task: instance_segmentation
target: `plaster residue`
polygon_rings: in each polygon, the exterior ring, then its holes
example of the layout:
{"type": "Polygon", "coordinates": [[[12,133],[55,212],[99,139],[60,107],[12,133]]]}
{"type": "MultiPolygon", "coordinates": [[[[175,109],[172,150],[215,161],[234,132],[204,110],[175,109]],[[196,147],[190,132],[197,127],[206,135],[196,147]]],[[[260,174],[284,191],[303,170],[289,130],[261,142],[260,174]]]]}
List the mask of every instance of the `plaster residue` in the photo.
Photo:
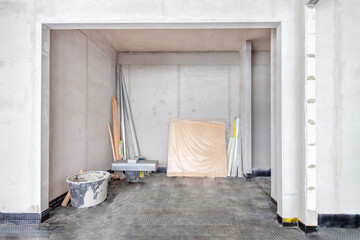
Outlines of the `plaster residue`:
{"type": "Polygon", "coordinates": [[[315,99],[309,99],[308,98],[307,103],[311,104],[315,103],[315,99]]]}
{"type": "Polygon", "coordinates": [[[69,178],[69,181],[74,182],[80,183],[83,182],[90,182],[99,180],[105,177],[106,175],[107,174],[99,173],[95,173],[91,174],[85,173],[84,174],[80,174],[76,175],[73,177],[69,178]]]}
{"type": "Polygon", "coordinates": [[[309,124],[314,125],[315,125],[315,121],[310,119],[308,121],[309,124]]]}
{"type": "Polygon", "coordinates": [[[69,185],[72,198],[71,201],[72,206],[77,207],[86,207],[87,204],[91,204],[92,200],[96,200],[99,193],[97,192],[99,189],[102,184],[107,184],[103,181],[108,181],[103,179],[103,180],[88,183],[84,183],[73,185],[69,185]]]}
{"type": "Polygon", "coordinates": [[[33,205],[31,205],[28,210],[28,212],[33,213],[38,213],[39,211],[39,206],[33,205]]]}
{"type": "Polygon", "coordinates": [[[14,1],[1,1],[0,4],[0,12],[6,11],[10,11],[14,14],[18,14],[21,15],[25,13],[26,13],[27,10],[23,3],[14,1]]]}
{"type": "Polygon", "coordinates": [[[309,80],[315,80],[315,77],[314,76],[310,76],[306,79],[309,80]]]}

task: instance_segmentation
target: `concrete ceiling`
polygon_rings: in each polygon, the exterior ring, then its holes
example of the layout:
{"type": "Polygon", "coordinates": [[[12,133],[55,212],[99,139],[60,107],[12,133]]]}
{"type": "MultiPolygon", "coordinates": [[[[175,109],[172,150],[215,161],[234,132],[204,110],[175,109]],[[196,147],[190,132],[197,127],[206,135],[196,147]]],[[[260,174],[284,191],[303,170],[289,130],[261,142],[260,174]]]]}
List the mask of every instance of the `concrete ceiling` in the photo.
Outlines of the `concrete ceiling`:
{"type": "Polygon", "coordinates": [[[101,35],[119,52],[170,52],[207,51],[238,51],[245,40],[252,40],[254,50],[270,50],[270,29],[153,29],[136,29],[132,30],[114,29],[100,29],[95,31],[101,35]]]}

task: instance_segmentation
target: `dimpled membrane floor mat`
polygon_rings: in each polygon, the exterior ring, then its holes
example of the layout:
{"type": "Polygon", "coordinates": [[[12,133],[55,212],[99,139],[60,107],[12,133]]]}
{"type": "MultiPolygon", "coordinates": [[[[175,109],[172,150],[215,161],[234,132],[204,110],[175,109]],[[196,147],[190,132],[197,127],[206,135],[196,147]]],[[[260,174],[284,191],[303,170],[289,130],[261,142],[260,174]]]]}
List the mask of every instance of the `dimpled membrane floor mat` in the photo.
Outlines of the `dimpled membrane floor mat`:
{"type": "Polygon", "coordinates": [[[81,209],[73,208],[70,203],[67,207],[60,207],[50,212],[50,219],[39,225],[24,225],[0,224],[0,239],[158,239],[226,239],[265,240],[276,239],[280,240],[321,239],[327,240],[336,239],[360,239],[360,229],[320,228],[318,232],[313,234],[305,234],[297,228],[283,228],[276,222],[276,208],[270,203],[270,177],[260,177],[248,182],[242,178],[199,178],[179,177],[167,178],[165,173],[153,173],[145,178],[142,182],[134,183],[128,183],[124,180],[114,180],[109,185],[107,201],[93,207],[81,209]]]}

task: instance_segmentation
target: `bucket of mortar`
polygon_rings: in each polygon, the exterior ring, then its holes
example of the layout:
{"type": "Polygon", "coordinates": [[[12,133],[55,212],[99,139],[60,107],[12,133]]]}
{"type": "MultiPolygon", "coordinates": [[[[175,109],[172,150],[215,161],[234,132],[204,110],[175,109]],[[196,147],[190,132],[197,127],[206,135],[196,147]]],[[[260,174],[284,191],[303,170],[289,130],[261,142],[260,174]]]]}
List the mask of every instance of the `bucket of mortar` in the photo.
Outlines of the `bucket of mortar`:
{"type": "Polygon", "coordinates": [[[68,177],[66,180],[69,186],[71,199],[71,203],[73,207],[82,208],[93,206],[98,204],[102,202],[106,199],[107,195],[108,182],[110,173],[103,171],[90,171],[68,177]]]}

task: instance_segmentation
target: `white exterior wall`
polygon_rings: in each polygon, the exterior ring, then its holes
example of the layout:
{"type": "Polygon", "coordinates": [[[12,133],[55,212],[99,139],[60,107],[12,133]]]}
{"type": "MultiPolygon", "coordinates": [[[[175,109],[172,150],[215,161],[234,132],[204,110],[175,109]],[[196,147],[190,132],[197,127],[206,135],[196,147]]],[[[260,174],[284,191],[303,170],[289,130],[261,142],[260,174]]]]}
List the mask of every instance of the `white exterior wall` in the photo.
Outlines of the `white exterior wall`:
{"type": "Polygon", "coordinates": [[[317,165],[317,213],[348,214],[360,214],[360,208],[360,149],[359,145],[360,129],[360,82],[359,78],[360,70],[359,60],[360,52],[360,34],[355,23],[360,22],[360,2],[355,0],[319,1],[316,7],[317,17],[317,67],[317,98],[317,165]]]}
{"type": "Polygon", "coordinates": [[[271,169],[271,96],[270,98],[271,91],[270,87],[271,83],[270,58],[270,51],[252,51],[252,169],[271,169]]]}
{"type": "Polygon", "coordinates": [[[239,115],[240,86],[239,81],[239,64],[238,53],[162,53],[156,54],[147,53],[143,54],[119,54],[119,61],[122,65],[129,95],[140,150],[142,155],[148,159],[159,160],[160,166],[167,166],[168,139],[169,118],[218,118],[227,120],[227,136],[233,135],[233,119],[239,115]]]}
{"type": "Polygon", "coordinates": [[[297,204],[299,199],[297,169],[297,163],[301,161],[300,154],[298,150],[303,144],[300,132],[302,116],[298,116],[298,110],[299,102],[303,101],[300,94],[303,89],[299,88],[299,84],[302,80],[302,71],[298,67],[300,63],[298,56],[303,53],[300,48],[302,33],[298,30],[304,26],[299,16],[303,3],[297,0],[282,1],[272,0],[237,1],[199,0],[186,1],[164,0],[155,0],[87,1],[54,0],[8,1],[3,0],[0,4],[0,28],[1,35],[0,46],[6,46],[0,53],[1,66],[0,70],[1,82],[0,91],[1,117],[0,130],[1,134],[0,138],[1,168],[0,172],[2,177],[0,188],[6,195],[0,199],[0,212],[39,212],[41,195],[41,104],[41,83],[39,61],[39,55],[35,50],[39,50],[41,42],[39,38],[40,30],[40,23],[63,22],[68,23],[103,22],[149,22],[186,21],[190,22],[213,21],[281,21],[283,38],[282,56],[285,60],[282,71],[282,131],[282,163],[279,174],[283,174],[284,181],[278,190],[282,197],[282,202],[278,198],[279,208],[279,214],[283,217],[293,217],[298,215],[297,204]],[[21,178],[14,178],[12,172],[16,169],[21,178]]]}
{"type": "Polygon", "coordinates": [[[40,183],[41,165],[39,152],[40,148],[40,126],[34,122],[39,120],[40,106],[35,106],[35,93],[40,94],[35,89],[35,69],[34,65],[35,51],[35,9],[33,1],[0,1],[0,44],[1,48],[0,55],[0,166],[0,173],[1,178],[0,185],[0,189],[3,193],[0,198],[0,212],[19,212],[23,213],[40,212],[40,183]],[[23,176],[20,178],[15,176],[23,176]]]}
{"type": "Polygon", "coordinates": [[[115,78],[116,52],[109,56],[83,33],[77,30],[51,30],[50,49],[50,139],[49,200],[52,200],[68,190],[67,184],[65,180],[68,176],[78,173],[80,169],[84,171],[95,170],[106,170],[111,168],[112,154],[108,132],[107,122],[112,123],[111,96],[115,96],[115,78]]]}

